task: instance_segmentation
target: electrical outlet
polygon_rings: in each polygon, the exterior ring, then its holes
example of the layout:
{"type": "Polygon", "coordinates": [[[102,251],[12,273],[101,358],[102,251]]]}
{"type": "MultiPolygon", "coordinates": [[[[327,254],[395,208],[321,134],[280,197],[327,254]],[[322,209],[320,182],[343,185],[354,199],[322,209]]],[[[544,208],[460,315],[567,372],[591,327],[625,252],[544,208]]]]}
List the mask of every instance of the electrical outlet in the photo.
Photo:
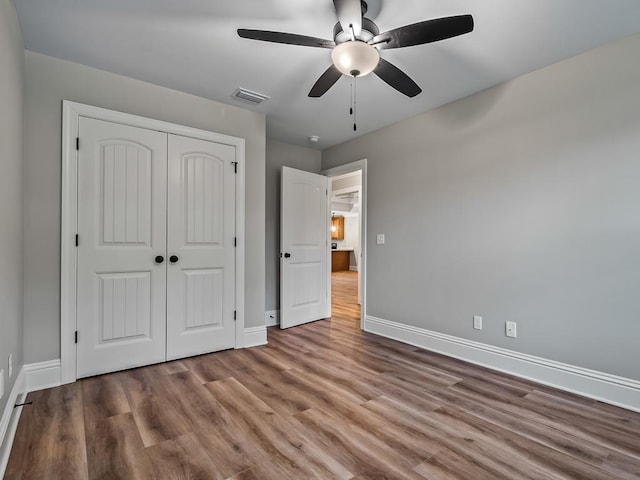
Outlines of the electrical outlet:
{"type": "Polygon", "coordinates": [[[385,243],[385,234],[377,234],[376,237],[376,243],[379,245],[384,245],[385,243]]]}
{"type": "Polygon", "coordinates": [[[516,322],[506,322],[506,336],[509,337],[516,338],[517,336],[517,329],[516,322]]]}
{"type": "Polygon", "coordinates": [[[0,370],[0,399],[4,397],[4,370],[0,370]]]}
{"type": "Polygon", "coordinates": [[[482,317],[480,316],[475,315],[473,318],[473,328],[477,330],[482,330],[482,317]]]}
{"type": "Polygon", "coordinates": [[[12,358],[12,354],[9,354],[8,359],[8,374],[9,380],[12,376],[13,366],[12,358]]]}

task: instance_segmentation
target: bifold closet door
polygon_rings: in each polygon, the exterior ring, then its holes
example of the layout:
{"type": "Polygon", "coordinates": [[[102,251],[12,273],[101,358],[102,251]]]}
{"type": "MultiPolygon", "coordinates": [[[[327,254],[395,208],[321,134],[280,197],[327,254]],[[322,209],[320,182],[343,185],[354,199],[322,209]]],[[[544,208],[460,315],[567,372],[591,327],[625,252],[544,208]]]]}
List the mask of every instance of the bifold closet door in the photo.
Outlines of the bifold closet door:
{"type": "Polygon", "coordinates": [[[165,361],[166,327],[166,274],[165,253],[166,249],[167,135],[163,133],[82,117],[79,122],[78,183],[78,221],[77,324],[78,334],[77,357],[77,377],[83,377],[158,362],[165,361]]]}
{"type": "Polygon", "coordinates": [[[235,147],[170,134],[168,138],[168,177],[167,314],[167,360],[231,348],[235,346],[235,205],[235,147]]]}

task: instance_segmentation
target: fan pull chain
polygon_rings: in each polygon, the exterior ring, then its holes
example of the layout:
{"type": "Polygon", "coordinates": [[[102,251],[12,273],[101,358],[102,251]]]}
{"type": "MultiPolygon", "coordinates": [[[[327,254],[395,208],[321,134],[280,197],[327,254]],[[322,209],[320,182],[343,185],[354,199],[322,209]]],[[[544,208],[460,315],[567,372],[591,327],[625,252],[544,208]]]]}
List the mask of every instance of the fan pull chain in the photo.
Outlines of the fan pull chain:
{"type": "Polygon", "coordinates": [[[353,130],[357,132],[357,78],[355,75],[353,78],[353,113],[354,119],[353,130]]]}
{"type": "Polygon", "coordinates": [[[350,88],[351,97],[350,102],[350,109],[349,114],[352,115],[353,115],[354,111],[353,109],[354,97],[354,77],[351,77],[350,88]]]}

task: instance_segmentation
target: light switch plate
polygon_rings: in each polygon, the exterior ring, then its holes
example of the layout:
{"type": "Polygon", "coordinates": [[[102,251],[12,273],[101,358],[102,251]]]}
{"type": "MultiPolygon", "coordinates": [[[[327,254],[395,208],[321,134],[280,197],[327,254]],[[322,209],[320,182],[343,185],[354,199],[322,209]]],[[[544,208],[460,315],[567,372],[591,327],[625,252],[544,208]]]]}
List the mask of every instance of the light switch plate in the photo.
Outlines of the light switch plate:
{"type": "Polygon", "coordinates": [[[378,245],[382,245],[385,244],[385,235],[383,234],[377,234],[376,237],[376,242],[378,245]]]}
{"type": "Polygon", "coordinates": [[[478,330],[482,330],[482,317],[480,316],[475,315],[473,318],[473,325],[474,329],[478,330]]]}

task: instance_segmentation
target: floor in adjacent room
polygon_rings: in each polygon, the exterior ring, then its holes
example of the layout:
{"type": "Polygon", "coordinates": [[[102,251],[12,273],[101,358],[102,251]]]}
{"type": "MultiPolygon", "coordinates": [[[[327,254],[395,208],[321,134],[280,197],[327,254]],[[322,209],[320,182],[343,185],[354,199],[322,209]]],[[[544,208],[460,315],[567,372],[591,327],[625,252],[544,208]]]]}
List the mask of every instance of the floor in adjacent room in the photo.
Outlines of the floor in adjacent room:
{"type": "Polygon", "coordinates": [[[353,301],[353,271],[333,276],[333,318],[286,330],[269,329],[269,346],[221,352],[82,380],[72,384],[28,395],[33,404],[23,409],[7,472],[7,479],[137,478],[148,479],[298,479],[311,478],[404,479],[525,479],[530,478],[623,479],[640,478],[640,415],[362,332],[359,328],[359,308],[353,301]]]}

